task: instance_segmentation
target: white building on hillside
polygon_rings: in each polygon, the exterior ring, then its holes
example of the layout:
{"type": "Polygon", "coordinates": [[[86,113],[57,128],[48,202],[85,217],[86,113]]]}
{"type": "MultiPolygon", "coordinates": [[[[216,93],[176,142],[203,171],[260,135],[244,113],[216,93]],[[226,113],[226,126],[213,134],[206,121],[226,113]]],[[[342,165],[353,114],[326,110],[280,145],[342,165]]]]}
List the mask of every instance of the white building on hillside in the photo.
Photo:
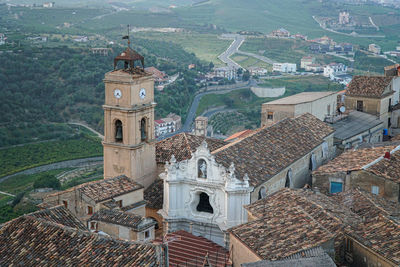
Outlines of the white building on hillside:
{"type": "Polygon", "coordinates": [[[292,73],[297,71],[297,67],[296,64],[292,63],[274,63],[273,66],[273,71],[278,72],[288,73],[292,73]]]}
{"type": "Polygon", "coordinates": [[[324,71],[323,75],[326,77],[330,78],[331,80],[335,79],[335,76],[345,74],[347,71],[347,66],[341,63],[332,63],[324,67],[324,71]]]}

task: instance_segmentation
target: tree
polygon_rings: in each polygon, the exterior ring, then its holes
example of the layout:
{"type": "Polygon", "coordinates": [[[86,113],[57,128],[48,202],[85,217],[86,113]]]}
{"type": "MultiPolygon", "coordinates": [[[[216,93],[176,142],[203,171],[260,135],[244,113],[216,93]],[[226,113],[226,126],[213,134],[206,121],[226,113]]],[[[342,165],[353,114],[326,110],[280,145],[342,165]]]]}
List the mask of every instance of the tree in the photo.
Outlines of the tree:
{"type": "Polygon", "coordinates": [[[210,62],[209,65],[209,70],[211,70],[215,67],[214,66],[213,62],[210,62]]]}
{"type": "Polygon", "coordinates": [[[242,78],[244,81],[248,81],[250,78],[250,73],[247,69],[243,74],[242,78]]]}
{"type": "Polygon", "coordinates": [[[53,175],[51,175],[46,173],[41,175],[35,180],[33,186],[35,189],[40,188],[47,188],[60,189],[61,185],[59,180],[53,175]]]}

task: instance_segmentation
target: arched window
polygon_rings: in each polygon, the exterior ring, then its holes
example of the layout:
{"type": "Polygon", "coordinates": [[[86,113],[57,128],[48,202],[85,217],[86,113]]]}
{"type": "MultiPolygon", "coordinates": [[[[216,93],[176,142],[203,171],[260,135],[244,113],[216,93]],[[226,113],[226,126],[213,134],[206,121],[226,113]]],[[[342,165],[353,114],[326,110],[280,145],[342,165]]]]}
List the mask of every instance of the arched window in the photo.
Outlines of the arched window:
{"type": "Polygon", "coordinates": [[[209,197],[206,193],[202,192],[199,196],[199,202],[197,206],[196,210],[200,212],[205,212],[213,214],[213,209],[209,201],[209,197]]]}
{"type": "Polygon", "coordinates": [[[123,140],[123,133],[122,122],[120,120],[116,120],[115,123],[115,141],[118,142],[122,142],[123,140]]]}
{"type": "Polygon", "coordinates": [[[266,196],[266,188],[263,186],[261,186],[261,187],[258,194],[258,198],[259,200],[265,198],[266,196]]]}
{"type": "Polygon", "coordinates": [[[204,159],[200,159],[198,162],[198,177],[201,178],[207,178],[207,164],[205,160],[204,159]]]}
{"type": "Polygon", "coordinates": [[[292,183],[292,171],[290,168],[287,173],[286,178],[285,186],[286,188],[290,188],[292,183]]]}
{"type": "Polygon", "coordinates": [[[141,140],[142,141],[148,140],[147,139],[147,130],[146,119],[144,118],[142,118],[140,124],[141,140]]]}

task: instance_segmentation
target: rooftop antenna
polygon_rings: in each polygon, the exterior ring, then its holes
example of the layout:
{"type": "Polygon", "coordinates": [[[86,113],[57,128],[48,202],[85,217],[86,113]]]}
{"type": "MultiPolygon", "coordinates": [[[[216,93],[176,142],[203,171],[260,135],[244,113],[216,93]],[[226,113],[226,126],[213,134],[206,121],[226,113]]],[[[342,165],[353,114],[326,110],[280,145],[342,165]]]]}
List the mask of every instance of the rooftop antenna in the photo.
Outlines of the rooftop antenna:
{"type": "Polygon", "coordinates": [[[122,39],[127,39],[128,41],[128,48],[130,48],[130,26],[128,23],[127,28],[127,35],[123,36],[122,39]]]}

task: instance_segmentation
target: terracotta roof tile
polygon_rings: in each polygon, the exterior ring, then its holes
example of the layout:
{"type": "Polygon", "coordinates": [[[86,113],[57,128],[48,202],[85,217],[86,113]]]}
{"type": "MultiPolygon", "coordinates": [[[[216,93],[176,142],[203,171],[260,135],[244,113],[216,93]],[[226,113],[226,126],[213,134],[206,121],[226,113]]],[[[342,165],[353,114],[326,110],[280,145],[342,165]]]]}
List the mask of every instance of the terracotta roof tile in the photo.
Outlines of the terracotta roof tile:
{"type": "Polygon", "coordinates": [[[380,255],[387,259],[391,260],[396,266],[400,265],[400,222],[382,215],[380,215],[364,223],[362,228],[354,231],[347,231],[347,234],[355,239],[365,246],[371,249],[380,255]]]}
{"type": "Polygon", "coordinates": [[[400,183],[400,151],[398,151],[392,154],[391,155],[389,160],[385,158],[374,164],[368,168],[366,170],[378,176],[388,179],[397,183],[400,183]]]}
{"type": "Polygon", "coordinates": [[[146,202],[146,207],[152,208],[158,210],[163,208],[163,180],[159,179],[158,179],[152,183],[144,192],[144,198],[146,202]]]}
{"type": "MultiPolygon", "coordinates": [[[[176,232],[170,233],[164,237],[164,241],[168,241],[168,253],[170,266],[202,266],[207,256],[210,266],[220,267],[230,266],[229,253],[226,249],[203,237],[196,236],[185,231],[181,230],[176,232]]],[[[162,239],[156,239],[153,243],[161,243],[162,239]]]]}
{"type": "Polygon", "coordinates": [[[47,196],[50,197],[76,190],[78,190],[96,202],[96,203],[111,199],[115,197],[135,191],[143,188],[143,186],[135,182],[124,175],[100,180],[86,183],[67,189],[68,190],[58,192],[47,196]]]}
{"type": "Polygon", "coordinates": [[[299,208],[291,206],[276,206],[275,208],[266,210],[264,213],[265,217],[238,226],[228,230],[260,257],[265,260],[275,260],[284,258],[294,254],[302,250],[312,248],[323,244],[335,238],[335,235],[333,234],[303,210],[299,208]]]}
{"type": "Polygon", "coordinates": [[[400,218],[400,204],[395,202],[390,201],[382,197],[375,195],[360,188],[351,188],[353,189],[333,195],[331,196],[338,204],[346,207],[356,214],[362,218],[367,219],[373,218],[381,214],[387,216],[392,216],[400,218]]]}
{"type": "Polygon", "coordinates": [[[192,153],[194,153],[204,140],[206,140],[209,149],[212,151],[223,146],[228,143],[221,140],[210,138],[203,137],[185,133],[181,133],[160,141],[156,143],[156,161],[159,163],[164,163],[170,160],[170,159],[173,154],[178,162],[179,162],[190,158],[192,153]]]}
{"type": "Polygon", "coordinates": [[[0,266],[7,266],[11,265],[16,266],[161,266],[158,257],[158,248],[154,245],[116,240],[86,231],[81,231],[50,222],[45,220],[26,215],[9,222],[0,229],[0,266]]]}
{"type": "Polygon", "coordinates": [[[346,94],[350,96],[356,96],[377,97],[382,97],[384,92],[386,88],[390,83],[394,77],[374,76],[354,76],[352,80],[348,86],[347,92],[346,94]]]}
{"type": "Polygon", "coordinates": [[[87,221],[99,221],[129,227],[133,229],[139,230],[140,226],[142,226],[146,225],[145,229],[146,228],[150,227],[151,225],[156,223],[146,223],[146,221],[144,217],[131,213],[116,210],[112,210],[102,209],[94,214],[93,214],[91,218],[87,221]]]}
{"type": "Polygon", "coordinates": [[[36,218],[39,218],[52,222],[62,225],[81,230],[87,230],[87,226],[86,228],[79,219],[75,216],[67,209],[62,205],[58,205],[60,206],[56,206],[31,213],[29,215],[36,218]]]}
{"type": "Polygon", "coordinates": [[[390,151],[396,147],[394,144],[389,144],[382,146],[369,148],[365,148],[356,150],[349,150],[332,160],[326,164],[321,166],[312,173],[315,174],[320,174],[341,172],[345,172],[349,171],[360,170],[364,166],[372,162],[386,153],[384,152],[390,151]]]}
{"type": "Polygon", "coordinates": [[[317,146],[323,143],[323,138],[334,132],[333,128],[310,114],[307,113],[295,118],[287,118],[269,127],[262,128],[247,137],[231,143],[212,152],[215,156],[216,161],[228,168],[233,161],[238,179],[242,179],[247,172],[251,186],[256,186],[266,181],[297,160],[307,154],[317,146]]]}
{"type": "Polygon", "coordinates": [[[244,138],[251,134],[255,130],[246,129],[248,130],[244,130],[236,133],[230,136],[223,141],[227,141],[226,142],[242,138],[244,138]]]}

